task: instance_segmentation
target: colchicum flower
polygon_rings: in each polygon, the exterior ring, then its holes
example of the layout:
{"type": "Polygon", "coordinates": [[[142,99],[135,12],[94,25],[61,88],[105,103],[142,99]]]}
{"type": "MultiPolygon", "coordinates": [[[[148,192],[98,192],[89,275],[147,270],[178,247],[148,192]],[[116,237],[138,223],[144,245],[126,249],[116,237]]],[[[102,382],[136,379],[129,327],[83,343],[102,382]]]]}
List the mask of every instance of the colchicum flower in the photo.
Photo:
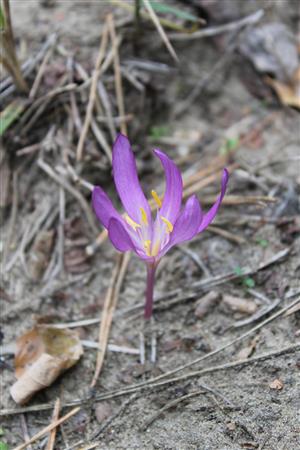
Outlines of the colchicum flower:
{"type": "Polygon", "coordinates": [[[121,215],[115,208],[106,193],[98,186],[94,187],[92,194],[92,204],[97,217],[108,231],[108,235],[115,248],[121,252],[134,251],[138,257],[144,260],[147,265],[147,282],[145,312],[145,318],[150,318],[152,314],[155,270],[161,258],[175,245],[190,240],[199,233],[205,230],[215,217],[225,194],[228,177],[228,171],[224,168],[221,183],[221,191],[215,203],[207,213],[203,213],[196,195],[190,196],[182,209],[183,182],[180,171],[171,159],[164,153],[157,149],[153,152],[160,160],[165,171],[166,183],[165,192],[162,200],[154,190],[151,193],[156,205],[156,218],[152,217],[151,209],[139,183],[134,156],[126,136],[119,134],[114,144],[112,165],[115,185],[126,214],[121,215]]]}

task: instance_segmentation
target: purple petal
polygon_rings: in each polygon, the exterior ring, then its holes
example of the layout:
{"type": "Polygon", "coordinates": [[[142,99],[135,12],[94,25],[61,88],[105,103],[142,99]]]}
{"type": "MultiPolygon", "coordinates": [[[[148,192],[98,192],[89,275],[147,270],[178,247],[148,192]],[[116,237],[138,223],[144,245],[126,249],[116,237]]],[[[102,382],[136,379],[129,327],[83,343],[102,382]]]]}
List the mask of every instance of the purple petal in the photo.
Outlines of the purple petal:
{"type": "Polygon", "coordinates": [[[160,256],[164,255],[171,247],[177,244],[191,239],[198,233],[198,229],[202,219],[202,213],[200,204],[196,196],[192,195],[187,201],[185,206],[179,215],[175,223],[174,228],[171,234],[170,240],[166,246],[162,250],[160,256]]]}
{"type": "Polygon", "coordinates": [[[135,247],[129,235],[121,221],[115,218],[111,218],[109,222],[108,229],[108,234],[111,241],[115,248],[121,252],[124,252],[130,250],[135,250],[135,247]]]}
{"type": "Polygon", "coordinates": [[[182,198],[183,184],[181,174],[179,170],[172,160],[168,156],[159,150],[154,150],[155,155],[159,158],[163,166],[165,173],[166,181],[166,185],[164,197],[162,205],[160,212],[161,216],[166,217],[173,225],[178,215],[181,207],[182,198]]]}
{"type": "Polygon", "coordinates": [[[201,223],[198,230],[198,233],[202,232],[208,225],[212,222],[216,215],[220,206],[226,191],[227,184],[229,176],[227,169],[224,169],[223,171],[221,185],[221,192],[218,198],[214,204],[206,214],[205,214],[201,223]]]}
{"type": "Polygon", "coordinates": [[[121,219],[121,217],[117,210],[114,207],[111,201],[107,195],[100,187],[96,186],[93,190],[92,195],[92,205],[96,215],[99,220],[105,228],[108,228],[108,225],[111,218],[116,218],[121,219]]]}
{"type": "Polygon", "coordinates": [[[124,208],[128,214],[135,222],[140,223],[141,219],[141,208],[143,208],[146,213],[149,223],[151,220],[151,213],[149,205],[139,183],[134,155],[131,149],[129,141],[126,136],[119,134],[114,144],[113,151],[113,172],[115,185],[124,208]]]}

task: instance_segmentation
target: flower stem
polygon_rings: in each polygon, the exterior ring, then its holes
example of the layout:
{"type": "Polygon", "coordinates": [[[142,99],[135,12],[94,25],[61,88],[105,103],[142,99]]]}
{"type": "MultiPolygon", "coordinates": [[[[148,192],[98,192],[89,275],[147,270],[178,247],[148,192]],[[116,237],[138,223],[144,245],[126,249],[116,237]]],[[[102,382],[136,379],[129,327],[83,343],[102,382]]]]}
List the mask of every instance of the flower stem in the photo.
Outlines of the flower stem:
{"type": "Polygon", "coordinates": [[[150,319],[152,315],[153,305],[153,300],[154,284],[155,278],[156,264],[147,264],[147,279],[146,296],[146,300],[144,312],[144,318],[146,319],[150,319]]]}

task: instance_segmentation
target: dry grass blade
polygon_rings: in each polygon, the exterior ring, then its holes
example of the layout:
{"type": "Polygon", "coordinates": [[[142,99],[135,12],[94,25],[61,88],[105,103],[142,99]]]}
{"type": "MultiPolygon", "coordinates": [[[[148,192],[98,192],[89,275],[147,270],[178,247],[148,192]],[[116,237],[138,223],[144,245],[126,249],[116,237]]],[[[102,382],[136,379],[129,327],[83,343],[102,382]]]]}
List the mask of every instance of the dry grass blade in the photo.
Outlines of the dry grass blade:
{"type": "MultiPolygon", "coordinates": [[[[57,429],[57,426],[50,431],[50,434],[46,449],[47,450],[53,450],[54,448],[55,441],[57,429]]],[[[53,419],[52,419],[55,424],[59,418],[60,407],[61,405],[60,398],[57,398],[56,402],[55,403],[53,414],[53,419]]]]}
{"type": "Polygon", "coordinates": [[[80,408],[81,407],[77,407],[73,409],[68,413],[59,419],[53,422],[49,425],[47,426],[39,432],[34,435],[30,440],[14,448],[13,450],[22,450],[26,448],[27,446],[43,437],[46,434],[51,431],[55,428],[60,425],[71,417],[79,412],[80,408]]]}
{"type": "Polygon", "coordinates": [[[107,349],[108,339],[112,321],[113,315],[117,302],[121,287],[126,271],[129,261],[131,255],[127,253],[125,254],[121,254],[118,258],[117,264],[113,273],[107,293],[103,309],[101,323],[100,321],[99,336],[99,348],[97,356],[96,366],[94,375],[93,379],[91,383],[91,387],[94,387],[96,383],[102,368],[105,355],[107,349]]]}
{"type": "Polygon", "coordinates": [[[97,93],[97,85],[98,79],[100,75],[100,70],[101,64],[103,60],[107,46],[108,38],[108,30],[105,24],[103,32],[100,46],[96,62],[91,85],[88,104],[85,118],[81,133],[77,147],[76,154],[77,161],[80,161],[82,159],[83,149],[84,144],[88,131],[92,117],[92,114],[94,106],[97,93]]]}
{"type": "MultiPolygon", "coordinates": [[[[118,40],[116,34],[114,20],[112,14],[109,14],[107,18],[108,27],[112,42],[113,50],[114,62],[115,84],[116,93],[119,115],[124,118],[125,114],[124,99],[123,94],[121,73],[119,57],[118,46],[118,40]]],[[[127,126],[126,121],[122,120],[121,123],[121,132],[127,136],[127,126]]]]}
{"type": "Polygon", "coordinates": [[[179,60],[176,53],[165,32],[158,18],[150,4],[149,0],[143,0],[143,2],[158,32],[166,46],[169,52],[177,64],[179,60]]]}

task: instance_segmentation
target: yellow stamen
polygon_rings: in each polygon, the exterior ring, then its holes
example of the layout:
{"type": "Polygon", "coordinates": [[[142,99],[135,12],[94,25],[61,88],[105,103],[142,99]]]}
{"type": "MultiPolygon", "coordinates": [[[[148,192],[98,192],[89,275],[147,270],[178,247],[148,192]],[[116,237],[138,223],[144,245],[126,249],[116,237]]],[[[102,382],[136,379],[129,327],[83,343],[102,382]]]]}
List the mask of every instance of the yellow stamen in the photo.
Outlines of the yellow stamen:
{"type": "Polygon", "coordinates": [[[142,219],[142,222],[146,225],[148,225],[148,221],[146,213],[144,209],[145,208],[140,207],[142,219]]]}
{"type": "Polygon", "coordinates": [[[124,217],[127,223],[136,231],[137,228],[141,228],[141,225],[137,223],[132,219],[130,217],[128,214],[125,214],[124,217]]]}
{"type": "Polygon", "coordinates": [[[160,243],[161,245],[160,239],[159,241],[158,239],[152,247],[151,252],[151,256],[157,256],[158,253],[160,249],[160,243]]]}
{"type": "Polygon", "coordinates": [[[152,190],[151,193],[152,196],[159,208],[161,208],[162,204],[162,202],[155,190],[152,190]]]}
{"type": "Polygon", "coordinates": [[[171,222],[166,218],[162,216],[161,215],[161,219],[167,226],[167,230],[170,234],[173,230],[173,226],[171,222]]]}
{"type": "Polygon", "coordinates": [[[144,246],[147,256],[151,256],[150,248],[151,246],[151,240],[145,240],[144,242],[144,246]]]}

